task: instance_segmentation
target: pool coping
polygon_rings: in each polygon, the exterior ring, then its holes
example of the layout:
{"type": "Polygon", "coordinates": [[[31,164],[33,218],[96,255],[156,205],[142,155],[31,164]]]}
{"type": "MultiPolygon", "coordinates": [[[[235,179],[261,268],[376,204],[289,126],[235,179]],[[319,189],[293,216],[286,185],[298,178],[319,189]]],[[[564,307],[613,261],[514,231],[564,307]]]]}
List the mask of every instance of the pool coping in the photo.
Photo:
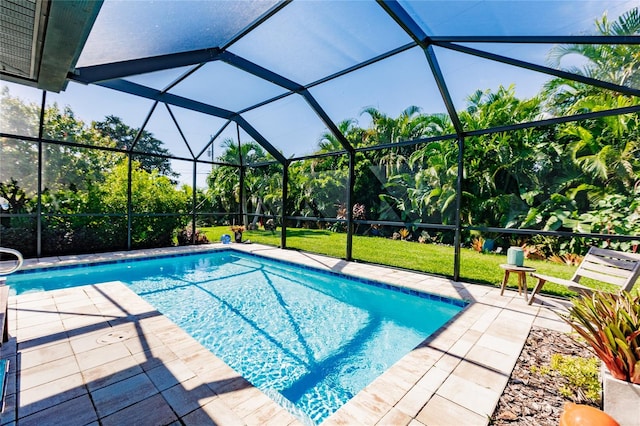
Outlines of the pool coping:
{"type": "MultiPolygon", "coordinates": [[[[152,411],[183,422],[213,420],[218,424],[295,424],[299,422],[263,393],[251,386],[238,374],[163,316],[149,314],[155,310],[121,283],[50,291],[52,300],[39,300],[35,293],[10,297],[10,342],[0,348],[0,356],[11,359],[5,411],[0,415],[0,424],[27,423],[77,403],[94,409],[95,419],[105,424],[148,407],[160,407],[152,411]],[[33,379],[40,367],[63,362],[39,358],[53,346],[73,349],[67,363],[78,365],[77,371],[55,379],[56,383],[76,380],[71,390],[37,399],[35,393],[48,382],[26,389],[24,384],[48,379],[33,379]],[[78,342],[103,331],[108,330],[128,329],[131,339],[150,339],[165,355],[152,358],[160,364],[147,371],[144,364],[133,365],[140,354],[119,341],[105,345],[105,354],[99,356],[100,349],[89,345],[77,350],[78,342]],[[150,396],[139,401],[120,402],[106,411],[97,401],[111,393],[111,398],[133,381],[133,376],[150,396]],[[44,303],[48,307],[44,317],[57,314],[64,329],[52,332],[60,338],[51,342],[52,326],[29,310],[44,303]],[[132,365],[128,368],[139,373],[121,380],[114,378],[123,376],[113,364],[113,357],[119,354],[132,365]],[[164,389],[153,374],[163,377],[174,385],[164,389]],[[94,379],[98,365],[105,369],[107,377],[94,379]],[[93,301],[94,314],[86,314],[88,300],[93,301]],[[91,321],[92,315],[99,315],[101,327],[91,321]],[[132,333],[132,326],[145,331],[143,335],[132,333]],[[81,308],[79,316],[71,312],[74,306],[81,308]],[[31,366],[30,359],[40,359],[40,364],[31,366]],[[118,315],[113,315],[114,305],[119,307],[118,315]],[[96,387],[102,381],[109,384],[104,387],[96,387]],[[25,404],[35,398],[38,403],[25,404]],[[78,324],[83,333],[75,332],[78,324]],[[86,357],[94,360],[87,365],[86,357]],[[87,372],[82,366],[92,366],[87,372]]],[[[325,421],[322,425],[361,424],[427,425],[432,424],[487,424],[504,389],[532,325],[568,332],[567,327],[548,306],[540,304],[528,305],[517,292],[508,290],[500,297],[500,288],[459,282],[436,276],[375,265],[352,262],[320,255],[254,244],[208,245],[26,260],[25,268],[67,265],[100,261],[106,259],[130,259],[151,256],[191,253],[223,248],[236,250],[390,284],[407,289],[467,300],[471,303],[439,331],[402,358],[325,421]]]]}

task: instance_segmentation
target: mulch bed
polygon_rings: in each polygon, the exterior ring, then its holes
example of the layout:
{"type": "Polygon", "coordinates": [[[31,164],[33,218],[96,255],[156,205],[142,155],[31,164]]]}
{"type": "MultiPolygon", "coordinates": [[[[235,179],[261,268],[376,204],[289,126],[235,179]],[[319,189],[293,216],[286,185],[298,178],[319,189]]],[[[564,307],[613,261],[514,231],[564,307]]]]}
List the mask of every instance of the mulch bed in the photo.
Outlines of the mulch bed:
{"type": "Polygon", "coordinates": [[[531,366],[541,367],[549,365],[551,356],[556,353],[589,358],[593,358],[594,354],[584,346],[577,343],[567,334],[536,327],[533,327],[530,333],[502,396],[491,419],[491,424],[496,425],[529,426],[557,426],[565,403],[572,402],[591,405],[599,408],[600,401],[588,401],[577,395],[574,399],[565,398],[558,390],[559,386],[569,382],[554,370],[549,374],[532,373],[531,366]]]}

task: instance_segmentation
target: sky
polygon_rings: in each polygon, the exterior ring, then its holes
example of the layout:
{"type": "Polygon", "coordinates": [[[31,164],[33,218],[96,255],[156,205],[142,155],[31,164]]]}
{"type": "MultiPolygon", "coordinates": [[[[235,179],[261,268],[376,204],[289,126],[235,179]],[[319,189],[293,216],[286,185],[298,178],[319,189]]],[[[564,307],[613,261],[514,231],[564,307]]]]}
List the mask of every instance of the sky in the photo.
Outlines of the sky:
{"type": "MultiPolygon", "coordinates": [[[[295,1],[230,47],[229,51],[303,85],[410,42],[409,38],[377,4],[355,0],[334,2],[295,1]]],[[[264,12],[274,2],[244,1],[130,1],[106,0],[78,62],[80,66],[222,45],[252,19],[264,12]]],[[[635,1],[538,0],[532,1],[435,0],[418,2],[400,1],[428,35],[572,35],[593,33],[594,19],[607,10],[610,20],[639,3],[635,1]]],[[[335,123],[355,118],[363,128],[370,123],[363,108],[372,106],[394,118],[410,105],[419,106],[426,114],[446,111],[422,49],[414,48],[308,90],[335,123]]],[[[468,95],[479,89],[492,89],[515,84],[516,95],[524,99],[536,95],[549,76],[435,47],[434,51],[457,110],[464,109],[468,95]]],[[[285,92],[282,88],[216,60],[205,65],[173,89],[171,93],[236,111],[285,92]]],[[[327,127],[299,95],[293,95],[244,114],[244,118],[287,157],[313,153],[327,127]]],[[[71,106],[77,117],[88,123],[110,114],[119,116],[131,127],[142,126],[153,102],[103,88],[70,83],[65,91],[59,94],[48,93],[48,102],[71,106]]],[[[184,143],[166,108],[159,104],[146,127],[177,156],[209,159],[205,146],[226,120],[172,107],[172,111],[192,149],[192,154],[184,143]]],[[[544,65],[550,45],[466,45],[544,65]]],[[[160,90],[189,68],[185,67],[127,78],[160,90]]],[[[10,84],[11,94],[40,103],[39,91],[10,84]]],[[[192,165],[186,162],[174,162],[174,169],[182,174],[181,181],[192,185],[192,165]]],[[[220,142],[228,137],[236,138],[236,128],[234,124],[225,130],[214,146],[214,156],[219,155],[220,142]]],[[[197,185],[203,187],[208,170],[206,166],[198,172],[197,185]]],[[[241,141],[251,139],[242,131],[241,141]]]]}

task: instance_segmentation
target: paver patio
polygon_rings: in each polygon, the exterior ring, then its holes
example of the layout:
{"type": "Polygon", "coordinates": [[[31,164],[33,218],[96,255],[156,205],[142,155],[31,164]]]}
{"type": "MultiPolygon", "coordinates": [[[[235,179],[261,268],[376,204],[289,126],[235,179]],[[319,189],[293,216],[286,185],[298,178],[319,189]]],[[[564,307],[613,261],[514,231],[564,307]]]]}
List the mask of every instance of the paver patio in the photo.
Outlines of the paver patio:
{"type": "MultiPolygon", "coordinates": [[[[122,283],[108,283],[9,297],[10,341],[1,347],[0,356],[10,359],[4,411],[0,417],[0,424],[35,425],[62,423],[69,425],[171,424],[200,425],[272,424],[277,425],[300,424],[296,418],[238,374],[122,283]]],[[[505,387],[532,325],[564,331],[569,330],[553,311],[536,302],[530,307],[516,291],[507,291],[500,297],[500,288],[451,281],[445,278],[259,245],[237,244],[231,248],[416,289],[468,300],[472,303],[436,333],[391,367],[322,424],[327,425],[355,424],[432,425],[486,425],[505,387]]],[[[31,260],[26,262],[25,267],[96,261],[107,258],[125,258],[177,252],[209,250],[224,246],[212,245],[31,260]]]]}

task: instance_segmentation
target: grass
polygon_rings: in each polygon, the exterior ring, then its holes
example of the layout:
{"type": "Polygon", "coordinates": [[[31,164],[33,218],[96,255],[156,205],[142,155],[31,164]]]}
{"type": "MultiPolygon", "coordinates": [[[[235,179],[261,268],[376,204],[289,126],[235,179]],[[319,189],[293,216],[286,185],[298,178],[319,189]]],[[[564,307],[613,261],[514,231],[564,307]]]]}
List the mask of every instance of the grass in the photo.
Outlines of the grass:
{"type": "MultiPolygon", "coordinates": [[[[391,266],[449,277],[453,276],[454,248],[448,245],[423,244],[377,237],[353,236],[353,259],[357,260],[391,266]]],[[[338,258],[345,258],[346,234],[320,230],[289,228],[287,232],[287,248],[322,254],[338,258]]],[[[505,272],[498,265],[506,262],[506,255],[477,252],[471,249],[461,248],[460,280],[500,286],[505,272]]],[[[570,278],[577,267],[545,261],[526,260],[525,265],[535,268],[539,273],[564,278],[570,278]]],[[[244,232],[242,240],[274,246],[281,246],[281,231],[252,230],[244,232]]],[[[232,234],[228,226],[200,228],[211,242],[219,241],[223,234],[232,234]]],[[[543,288],[543,292],[560,296],[570,296],[574,294],[562,286],[547,282],[543,288]]],[[[517,274],[511,274],[508,287],[517,287],[517,274]]],[[[528,279],[528,286],[531,290],[535,283],[533,279],[528,279]]]]}

